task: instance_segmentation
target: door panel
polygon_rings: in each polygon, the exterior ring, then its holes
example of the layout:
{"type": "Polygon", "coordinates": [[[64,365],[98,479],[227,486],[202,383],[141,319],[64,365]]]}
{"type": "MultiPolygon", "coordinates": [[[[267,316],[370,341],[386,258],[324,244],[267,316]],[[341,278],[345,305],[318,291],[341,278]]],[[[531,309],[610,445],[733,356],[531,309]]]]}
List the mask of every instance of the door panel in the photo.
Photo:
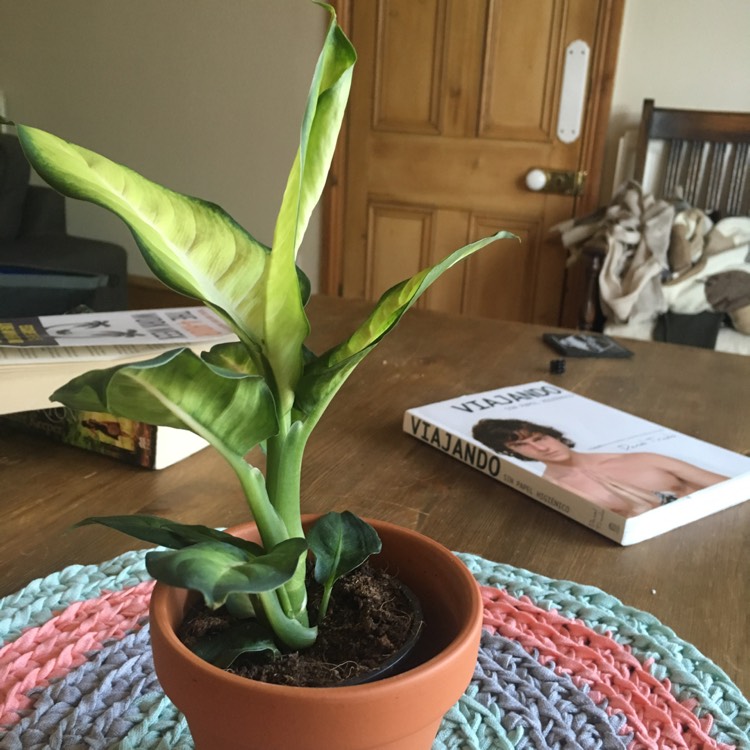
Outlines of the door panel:
{"type": "Polygon", "coordinates": [[[533,225],[522,225],[506,217],[481,215],[472,217],[471,239],[477,239],[496,232],[500,227],[507,228],[519,237],[520,241],[502,242],[470,257],[465,264],[464,300],[461,312],[470,315],[511,320],[523,319],[525,311],[532,302],[534,279],[538,260],[536,236],[539,229],[533,225]],[[502,293],[509,288],[515,288],[515,294],[502,293]]]}
{"type": "Polygon", "coordinates": [[[397,0],[385,0],[379,14],[375,66],[375,94],[373,106],[373,129],[418,133],[439,133],[440,98],[443,89],[441,78],[444,67],[443,53],[445,34],[444,22],[446,0],[432,0],[432,2],[404,3],[397,0]],[[403,96],[403,90],[411,91],[410,97],[403,96]]]}
{"type": "Polygon", "coordinates": [[[368,270],[366,284],[368,298],[376,298],[384,291],[400,281],[417,273],[427,262],[431,240],[432,211],[414,207],[372,202],[369,207],[367,262],[368,270]],[[381,262],[383,258],[388,258],[388,263],[381,262]]]}
{"type": "Polygon", "coordinates": [[[571,170],[585,169],[595,163],[590,142],[608,111],[611,81],[604,59],[613,66],[616,47],[605,56],[602,47],[619,29],[622,0],[358,0],[344,4],[348,30],[358,51],[342,162],[340,198],[343,216],[340,247],[333,248],[341,294],[376,299],[386,288],[463,244],[502,228],[517,232],[522,242],[503,241],[451,270],[418,303],[426,308],[553,324],[558,324],[565,279],[565,251],[549,228],[573,215],[581,199],[527,191],[524,181],[527,172],[534,167],[571,170]],[[583,136],[568,145],[556,139],[557,116],[566,46],[579,38],[590,44],[592,63],[583,136]]]}
{"type": "Polygon", "coordinates": [[[560,51],[561,30],[564,5],[563,0],[504,0],[490,4],[482,92],[480,136],[501,139],[549,142],[552,123],[552,112],[556,96],[559,62],[562,58],[560,51]]]}

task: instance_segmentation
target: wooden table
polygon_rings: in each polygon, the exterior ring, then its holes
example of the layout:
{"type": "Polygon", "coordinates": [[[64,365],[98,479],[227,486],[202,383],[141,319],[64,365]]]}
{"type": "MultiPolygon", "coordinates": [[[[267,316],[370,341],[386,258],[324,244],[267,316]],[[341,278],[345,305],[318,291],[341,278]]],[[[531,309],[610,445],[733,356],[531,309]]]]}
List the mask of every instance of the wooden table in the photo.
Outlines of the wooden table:
{"type": "MultiPolygon", "coordinates": [[[[538,503],[402,433],[401,416],[407,407],[498,387],[551,378],[563,387],[735,451],[750,453],[750,358],[679,346],[642,342],[627,342],[636,355],[630,360],[568,360],[565,375],[549,376],[549,361],[556,355],[542,343],[540,326],[472,319],[412,310],[390,336],[359,366],[330,407],[309,443],[303,478],[303,508],[308,512],[345,509],[415,528],[455,550],[469,552],[549,576],[598,586],[633,607],[649,611],[722,667],[746,694],[750,692],[750,648],[748,624],[748,539],[750,502],[625,549],[538,503]]],[[[72,563],[99,562],[139,545],[128,537],[94,527],[70,530],[73,523],[86,515],[145,512],[216,526],[235,524],[248,518],[236,479],[211,448],[160,472],[151,472],[5,429],[0,432],[0,482],[2,521],[0,528],[0,596],[13,592],[33,579],[72,563]]],[[[369,310],[368,303],[316,297],[310,304],[313,349],[319,351],[343,338],[369,310]]]]}

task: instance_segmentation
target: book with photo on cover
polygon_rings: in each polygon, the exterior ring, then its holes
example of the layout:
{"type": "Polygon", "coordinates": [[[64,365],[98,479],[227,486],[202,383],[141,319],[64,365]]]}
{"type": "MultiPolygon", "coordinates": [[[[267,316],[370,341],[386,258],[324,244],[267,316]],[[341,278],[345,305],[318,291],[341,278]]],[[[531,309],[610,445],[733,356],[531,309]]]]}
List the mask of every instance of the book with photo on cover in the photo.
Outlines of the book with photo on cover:
{"type": "Polygon", "coordinates": [[[125,463],[149,469],[163,469],[209,446],[207,441],[190,431],[171,427],[159,426],[99,412],[77,411],[61,406],[14,413],[0,416],[0,424],[32,434],[43,436],[52,440],[113,458],[125,463]]]}
{"type": "Polygon", "coordinates": [[[625,546],[637,543],[750,499],[750,458],[678,432],[576,394],[546,382],[540,381],[468,395],[409,409],[404,415],[403,430],[438,450],[477,469],[625,546]]]}

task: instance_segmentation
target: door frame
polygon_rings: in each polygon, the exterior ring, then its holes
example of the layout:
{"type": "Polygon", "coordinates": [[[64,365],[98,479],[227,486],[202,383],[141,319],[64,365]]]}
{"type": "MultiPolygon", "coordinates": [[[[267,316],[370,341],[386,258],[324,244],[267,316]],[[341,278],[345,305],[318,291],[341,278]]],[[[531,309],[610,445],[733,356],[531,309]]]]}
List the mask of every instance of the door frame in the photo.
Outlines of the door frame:
{"type": "MultiPolygon", "coordinates": [[[[585,194],[574,200],[574,215],[579,216],[593,211],[599,204],[602,171],[622,25],[625,0],[601,0],[600,11],[597,21],[597,39],[601,40],[591,60],[591,86],[588,105],[589,115],[586,119],[582,140],[580,170],[587,173],[585,194]]],[[[347,111],[322,197],[322,219],[319,285],[321,293],[341,297],[343,260],[344,182],[347,171],[347,145],[349,120],[347,111]]],[[[353,0],[328,0],[336,11],[339,26],[350,37],[353,0]]],[[[490,12],[495,0],[489,0],[490,12]]]]}

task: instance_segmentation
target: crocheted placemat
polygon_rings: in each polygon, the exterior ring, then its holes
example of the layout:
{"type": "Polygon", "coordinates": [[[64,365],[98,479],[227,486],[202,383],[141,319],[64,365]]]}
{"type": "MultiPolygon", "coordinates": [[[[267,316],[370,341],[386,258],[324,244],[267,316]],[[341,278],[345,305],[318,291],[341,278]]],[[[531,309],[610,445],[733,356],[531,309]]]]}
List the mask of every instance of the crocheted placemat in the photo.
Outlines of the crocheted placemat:
{"type": "MultiPolygon", "coordinates": [[[[458,553],[482,586],[485,628],[474,677],[462,699],[446,714],[433,749],[467,750],[517,748],[750,748],[750,705],[722,670],[649,614],[626,606],[597,588],[551,579],[520,569],[458,553]]],[[[193,747],[186,721],[161,691],[153,670],[148,639],[147,606],[152,584],[144,568],[145,551],[125,553],[101,565],[73,566],[34,582],[0,602],[0,747],[4,750],[115,748],[119,750],[187,750],[193,747]]]]}

